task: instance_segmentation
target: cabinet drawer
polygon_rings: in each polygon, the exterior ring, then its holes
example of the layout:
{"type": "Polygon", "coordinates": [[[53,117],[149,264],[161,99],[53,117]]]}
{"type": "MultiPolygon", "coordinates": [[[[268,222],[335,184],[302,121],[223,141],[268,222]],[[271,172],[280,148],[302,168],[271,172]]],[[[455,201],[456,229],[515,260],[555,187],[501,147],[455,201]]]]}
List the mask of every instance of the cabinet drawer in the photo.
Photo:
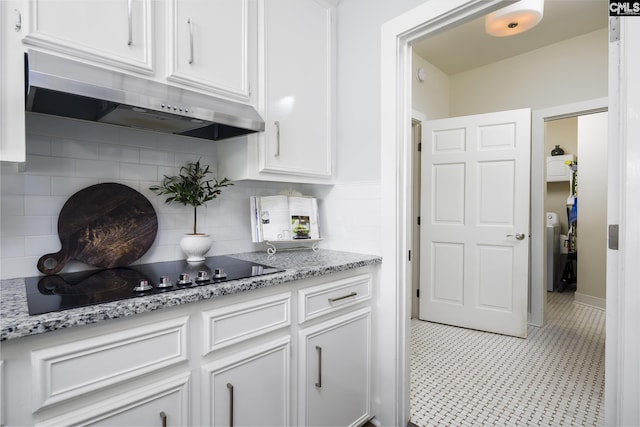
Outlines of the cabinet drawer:
{"type": "Polygon", "coordinates": [[[371,299],[371,290],[372,282],[370,273],[357,276],[302,289],[299,292],[299,323],[333,312],[342,308],[354,305],[362,301],[371,299]]]}
{"type": "Polygon", "coordinates": [[[291,292],[267,297],[203,312],[203,341],[204,345],[203,356],[213,351],[290,325],[290,310],[291,292]]]}
{"type": "Polygon", "coordinates": [[[187,360],[187,334],[188,316],[159,322],[97,337],[31,352],[34,398],[34,410],[88,393],[187,360]]]}

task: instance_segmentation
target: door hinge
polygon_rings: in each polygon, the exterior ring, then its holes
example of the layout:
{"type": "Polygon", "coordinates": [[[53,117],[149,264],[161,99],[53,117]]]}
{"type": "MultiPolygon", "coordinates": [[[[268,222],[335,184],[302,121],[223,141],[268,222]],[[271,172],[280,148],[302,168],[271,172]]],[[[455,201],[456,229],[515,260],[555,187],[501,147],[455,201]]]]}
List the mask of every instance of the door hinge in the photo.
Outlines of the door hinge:
{"type": "Polygon", "coordinates": [[[419,298],[420,298],[420,289],[418,288],[416,292],[416,297],[419,298]]]}
{"type": "Polygon", "coordinates": [[[617,17],[610,17],[609,22],[609,42],[612,43],[620,40],[620,18],[616,16],[617,17]]]}
{"type": "Polygon", "coordinates": [[[419,215],[417,218],[417,225],[421,225],[421,218],[419,215]]]}
{"type": "Polygon", "coordinates": [[[608,225],[608,248],[614,250],[618,250],[619,248],[619,225],[617,224],[612,224],[608,225]]]}
{"type": "Polygon", "coordinates": [[[408,253],[408,261],[411,261],[411,250],[409,250],[408,253]]]}
{"type": "Polygon", "coordinates": [[[418,149],[417,147],[418,152],[421,152],[422,150],[422,144],[420,141],[418,144],[418,149]]]}

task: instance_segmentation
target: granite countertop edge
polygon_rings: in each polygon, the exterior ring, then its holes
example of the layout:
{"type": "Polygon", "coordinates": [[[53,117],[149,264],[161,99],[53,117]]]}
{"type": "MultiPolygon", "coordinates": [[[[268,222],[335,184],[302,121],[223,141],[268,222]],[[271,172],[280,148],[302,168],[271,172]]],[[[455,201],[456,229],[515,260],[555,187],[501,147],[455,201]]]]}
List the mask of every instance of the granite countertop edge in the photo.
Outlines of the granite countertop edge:
{"type": "Polygon", "coordinates": [[[267,275],[192,288],[73,309],[30,316],[27,307],[24,278],[9,279],[0,281],[0,342],[73,327],[92,324],[111,319],[121,318],[195,302],[272,286],[297,280],[325,275],[382,263],[381,256],[327,250],[314,251],[296,251],[279,253],[274,257],[261,252],[256,252],[226,255],[279,268],[285,271],[267,275]]]}

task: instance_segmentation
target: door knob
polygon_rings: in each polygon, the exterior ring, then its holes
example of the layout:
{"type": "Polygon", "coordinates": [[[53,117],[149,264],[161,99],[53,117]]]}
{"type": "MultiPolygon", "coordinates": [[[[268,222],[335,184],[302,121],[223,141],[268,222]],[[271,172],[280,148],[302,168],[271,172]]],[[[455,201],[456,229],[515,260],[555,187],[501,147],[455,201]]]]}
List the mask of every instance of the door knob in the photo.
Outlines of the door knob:
{"type": "Polygon", "coordinates": [[[523,240],[525,238],[525,234],[523,233],[516,233],[515,235],[511,234],[507,234],[507,237],[514,237],[518,240],[523,240]]]}

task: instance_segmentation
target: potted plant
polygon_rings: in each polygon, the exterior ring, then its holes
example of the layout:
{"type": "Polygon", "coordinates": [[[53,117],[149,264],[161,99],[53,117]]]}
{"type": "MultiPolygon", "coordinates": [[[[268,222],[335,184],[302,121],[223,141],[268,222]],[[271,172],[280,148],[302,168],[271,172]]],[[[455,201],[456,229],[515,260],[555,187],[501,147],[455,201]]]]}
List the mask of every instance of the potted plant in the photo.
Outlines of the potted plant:
{"type": "Polygon", "coordinates": [[[187,262],[199,262],[204,260],[204,256],[209,250],[212,244],[210,236],[205,233],[197,233],[197,208],[218,197],[221,193],[221,188],[233,185],[227,177],[220,180],[211,176],[213,173],[208,165],[202,166],[199,159],[197,162],[190,162],[180,168],[179,176],[165,176],[160,185],[152,185],[149,189],[158,195],[169,195],[165,202],[169,204],[176,202],[193,207],[193,233],[186,233],[181,240],[180,246],[187,256],[187,262]]]}

